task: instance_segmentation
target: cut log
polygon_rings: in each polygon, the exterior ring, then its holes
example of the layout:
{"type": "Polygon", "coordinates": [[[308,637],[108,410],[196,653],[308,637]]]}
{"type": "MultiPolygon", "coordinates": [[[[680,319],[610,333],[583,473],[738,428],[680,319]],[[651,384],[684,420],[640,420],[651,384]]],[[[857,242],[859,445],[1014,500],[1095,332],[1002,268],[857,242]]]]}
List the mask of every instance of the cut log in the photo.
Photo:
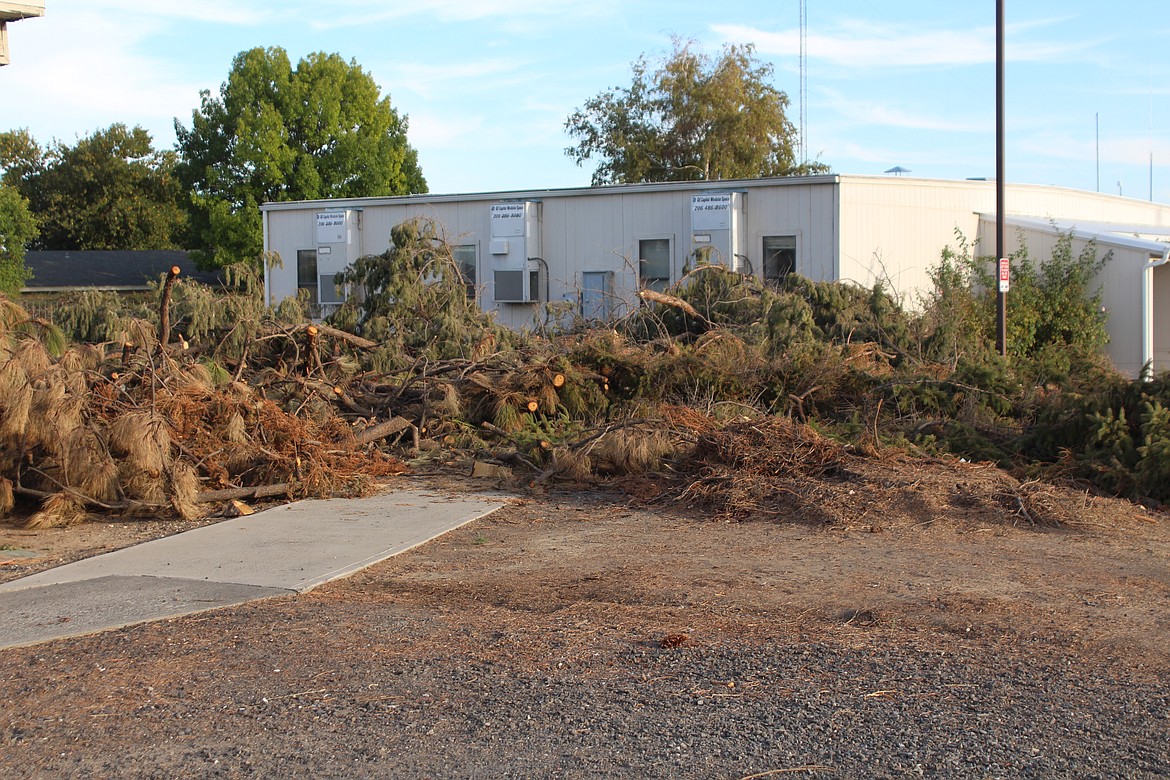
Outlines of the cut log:
{"type": "Polygon", "coordinates": [[[195,503],[212,503],[224,501],[233,501],[248,498],[261,498],[287,495],[293,487],[293,483],[284,482],[266,485],[224,489],[200,492],[195,498],[195,503]]]}
{"type": "Polygon", "coordinates": [[[535,400],[529,400],[526,405],[528,412],[533,413],[537,412],[539,408],[539,403],[535,400]]]}
{"type": "Polygon", "coordinates": [[[372,443],[407,430],[412,430],[414,448],[418,449],[419,432],[417,427],[407,419],[400,416],[397,416],[389,420],[366,429],[356,436],[355,440],[358,445],[364,445],[372,443]]]}
{"type": "Polygon", "coordinates": [[[554,375],[552,382],[554,388],[560,388],[564,386],[566,379],[564,375],[560,373],[554,375]]]}
{"type": "Polygon", "coordinates": [[[688,315],[704,321],[706,320],[690,303],[678,297],[662,293],[649,289],[643,289],[638,291],[639,297],[645,300],[679,309],[688,315]]]}
{"type": "Polygon", "coordinates": [[[169,310],[173,285],[180,272],[180,267],[172,266],[165,280],[161,296],[159,313],[160,319],[158,338],[160,346],[165,348],[168,343],[170,327],[170,314],[169,310]]]}
{"type": "Polygon", "coordinates": [[[313,328],[317,333],[347,342],[353,346],[364,349],[371,349],[377,346],[377,343],[348,332],[334,328],[323,323],[318,323],[313,325],[302,325],[292,329],[294,330],[313,328]]]}

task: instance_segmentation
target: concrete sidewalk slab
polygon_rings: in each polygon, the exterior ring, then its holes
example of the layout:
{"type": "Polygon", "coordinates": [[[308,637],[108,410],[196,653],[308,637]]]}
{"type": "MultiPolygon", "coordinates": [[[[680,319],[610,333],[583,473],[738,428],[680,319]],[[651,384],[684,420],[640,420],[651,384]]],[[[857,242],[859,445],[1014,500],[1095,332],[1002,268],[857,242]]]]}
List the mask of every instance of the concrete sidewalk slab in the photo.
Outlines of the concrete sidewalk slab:
{"type": "Polygon", "coordinates": [[[452,497],[419,490],[397,490],[366,498],[298,502],[159,539],[0,584],[0,648],[85,633],[236,604],[255,598],[305,591],[401,553],[498,509],[503,504],[475,497],[452,497]]]}
{"type": "Polygon", "coordinates": [[[146,576],[108,576],[94,579],[39,586],[0,594],[0,647],[22,646],[69,636],[78,636],[145,622],[163,619],[290,593],[285,589],[146,576]]]}

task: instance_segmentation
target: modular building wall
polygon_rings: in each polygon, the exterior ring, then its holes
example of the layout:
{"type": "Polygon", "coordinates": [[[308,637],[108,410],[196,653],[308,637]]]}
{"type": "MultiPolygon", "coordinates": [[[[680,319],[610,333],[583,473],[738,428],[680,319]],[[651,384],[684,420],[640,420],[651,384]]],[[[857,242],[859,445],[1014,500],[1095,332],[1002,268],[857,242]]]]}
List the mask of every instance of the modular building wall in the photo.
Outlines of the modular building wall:
{"type": "MultiPolygon", "coordinates": [[[[265,250],[283,261],[266,273],[266,294],[272,304],[308,286],[325,314],[342,299],[331,278],[361,256],[388,250],[391,228],[412,218],[428,218],[441,227],[475,289],[481,306],[508,327],[524,328],[573,315],[605,320],[622,316],[640,304],[639,288],[664,290],[679,282],[701,260],[773,280],[793,272],[818,281],[846,281],[869,287],[880,281],[908,307],[919,306],[944,247],[957,245],[961,234],[979,256],[995,254],[994,222],[995,182],[828,175],[798,178],[634,185],[459,195],[427,195],[264,204],[265,250]]],[[[1170,266],[1153,269],[1143,289],[1143,270],[1157,244],[1149,240],[1139,248],[1119,245],[1102,278],[1110,318],[1111,352],[1120,367],[1133,373],[1151,348],[1164,362],[1170,358],[1170,266]],[[1153,346],[1142,347],[1142,338],[1153,337],[1153,346]],[[1148,305],[1140,304],[1146,288],[1148,305]]],[[[1102,236],[1118,230],[1170,242],[1170,205],[1044,186],[1007,184],[1007,215],[1088,227],[1102,236]]],[[[1009,229],[1007,252],[1026,233],[1032,257],[1047,257],[1053,233],[1039,228],[1023,234],[1009,229]]]]}
{"type": "MultiPolygon", "coordinates": [[[[960,239],[968,242],[976,255],[994,256],[997,247],[993,221],[988,231],[980,215],[994,215],[997,207],[995,181],[947,181],[883,177],[841,177],[840,279],[868,287],[881,280],[909,306],[916,306],[919,292],[930,288],[929,273],[946,247],[957,248],[960,239]]],[[[1046,186],[1010,184],[1005,186],[1005,214],[1051,220],[1072,225],[1094,225],[1170,227],[1170,206],[1114,196],[1046,186]]],[[[1008,253],[1013,251],[1013,228],[1005,238],[1008,253]]]]}
{"type": "Polygon", "coordinates": [[[315,252],[316,301],[328,307],[333,299],[324,293],[330,277],[361,256],[388,250],[391,228],[411,218],[432,219],[465,259],[482,307],[495,312],[499,322],[517,328],[532,326],[546,316],[545,303],[560,304],[560,310],[609,318],[621,316],[639,304],[638,291],[643,285],[663,289],[679,281],[700,262],[710,262],[747,273],[763,274],[765,239],[792,246],[791,271],[819,280],[836,279],[836,177],[814,177],[773,182],[696,183],[692,185],[637,185],[575,190],[274,203],[264,204],[265,250],[281,261],[267,270],[266,287],[270,304],[295,295],[309,280],[298,277],[299,259],[315,252]],[[499,236],[499,212],[524,207],[529,216],[523,235],[499,236]],[[524,264],[524,295],[519,301],[511,286],[504,295],[501,282],[520,267],[524,264]],[[344,224],[346,232],[326,235],[320,225],[344,224]]]}

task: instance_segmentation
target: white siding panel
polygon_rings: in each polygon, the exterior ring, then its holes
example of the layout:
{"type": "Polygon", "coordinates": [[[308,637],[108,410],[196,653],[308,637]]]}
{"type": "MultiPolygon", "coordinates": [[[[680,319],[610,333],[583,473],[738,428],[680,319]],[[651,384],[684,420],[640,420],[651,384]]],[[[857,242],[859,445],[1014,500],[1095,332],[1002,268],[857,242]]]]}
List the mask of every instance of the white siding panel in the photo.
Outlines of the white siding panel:
{"type": "Polygon", "coordinates": [[[747,256],[756,275],[761,275],[763,270],[762,248],[764,236],[796,235],[797,239],[796,273],[818,281],[831,281],[837,278],[836,258],[837,220],[836,215],[837,185],[830,182],[750,189],[746,197],[746,223],[747,247],[743,253],[747,256]]]}
{"type": "MultiPolygon", "coordinates": [[[[977,245],[977,254],[994,253],[994,227],[980,226],[978,214],[995,214],[995,182],[963,182],[884,177],[825,176],[819,177],[680,185],[638,185],[572,190],[358,199],[267,205],[268,249],[280,254],[285,266],[269,273],[272,303],[296,293],[296,250],[315,248],[314,213],[325,208],[360,209],[361,239],[348,249],[347,256],[386,251],[392,227],[415,216],[435,219],[452,243],[478,243],[480,302],[485,309],[499,309],[499,321],[515,328],[530,325],[542,307],[529,304],[496,304],[492,296],[492,259],[487,250],[490,237],[490,205],[501,200],[540,200],[540,241],[530,245],[546,262],[550,302],[577,305],[583,271],[613,271],[615,292],[628,306],[636,306],[638,241],[649,237],[672,239],[672,281],[681,278],[692,257],[691,195],[712,190],[743,192],[742,246],[738,248],[756,274],[761,274],[763,236],[797,235],[796,272],[815,280],[846,280],[869,286],[882,279],[911,306],[917,302],[944,247],[955,244],[956,228],[977,245]]],[[[1009,214],[1091,223],[1108,222],[1158,227],[1170,233],[1170,206],[1114,196],[1048,187],[1008,184],[1006,205],[1009,214]]],[[[1130,270],[1107,277],[1112,310],[1129,308],[1123,303],[1135,294],[1130,270]]],[[[1156,296],[1162,312],[1168,311],[1170,268],[1159,272],[1156,296]]],[[[1158,349],[1170,348],[1170,334],[1157,340],[1158,349]]],[[[1169,312],[1158,319],[1162,330],[1170,329],[1169,312]]]]}
{"type": "Polygon", "coordinates": [[[1170,370],[1170,264],[1153,268],[1152,296],[1153,300],[1153,371],[1158,372],[1170,370]]]}
{"type": "Polygon", "coordinates": [[[929,286],[929,269],[937,264],[944,248],[956,245],[956,229],[970,241],[976,241],[979,229],[978,212],[994,209],[995,199],[994,186],[981,182],[938,182],[922,180],[846,178],[841,185],[841,228],[840,279],[869,287],[883,280],[891,292],[902,297],[907,305],[916,306],[920,292],[929,286]]]}

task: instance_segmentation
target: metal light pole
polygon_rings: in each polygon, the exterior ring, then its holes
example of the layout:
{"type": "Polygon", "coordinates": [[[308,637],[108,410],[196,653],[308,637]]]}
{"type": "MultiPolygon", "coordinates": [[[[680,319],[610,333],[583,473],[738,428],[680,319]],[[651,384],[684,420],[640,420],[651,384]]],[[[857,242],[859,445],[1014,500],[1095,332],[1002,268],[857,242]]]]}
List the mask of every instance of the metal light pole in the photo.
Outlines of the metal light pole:
{"type": "Polygon", "coordinates": [[[1010,278],[1010,268],[1005,252],[1005,242],[1004,185],[1005,177],[1004,154],[1005,137],[1004,128],[1004,0],[996,0],[996,186],[997,208],[997,239],[996,252],[999,282],[997,300],[997,348],[1002,357],[1007,355],[1007,294],[1010,278]]]}

